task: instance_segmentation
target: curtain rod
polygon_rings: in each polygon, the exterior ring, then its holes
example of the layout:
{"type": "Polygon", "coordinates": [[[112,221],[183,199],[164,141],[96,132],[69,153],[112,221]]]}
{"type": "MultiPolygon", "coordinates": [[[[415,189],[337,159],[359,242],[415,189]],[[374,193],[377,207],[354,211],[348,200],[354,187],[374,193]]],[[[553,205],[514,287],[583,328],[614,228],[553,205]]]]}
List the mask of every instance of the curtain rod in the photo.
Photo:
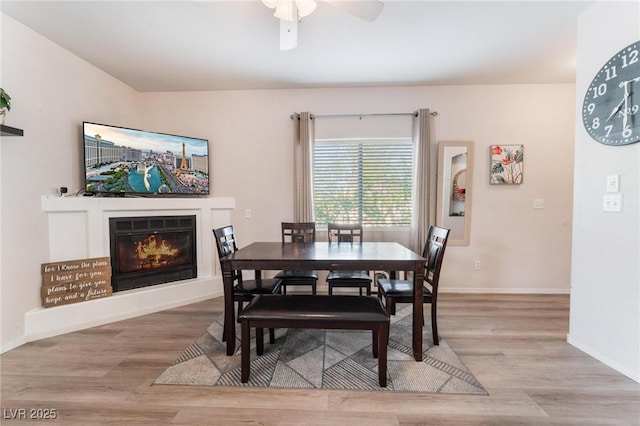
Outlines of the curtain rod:
{"type": "MultiPolygon", "coordinates": [[[[402,113],[378,113],[356,114],[348,114],[326,115],[311,115],[311,119],[318,118],[337,118],[358,117],[363,118],[361,117],[378,116],[404,116],[408,115],[416,117],[418,116],[418,112],[402,113]]],[[[438,111],[433,111],[428,114],[434,117],[438,116],[438,111]]],[[[299,114],[293,114],[289,117],[292,119],[299,117],[299,114]]]]}
{"type": "Polygon", "coordinates": [[[326,115],[312,115],[313,118],[334,118],[353,117],[357,117],[380,116],[406,116],[408,115],[413,116],[417,116],[417,112],[413,112],[409,113],[380,113],[358,114],[342,114],[330,115],[332,114],[326,115]]]}

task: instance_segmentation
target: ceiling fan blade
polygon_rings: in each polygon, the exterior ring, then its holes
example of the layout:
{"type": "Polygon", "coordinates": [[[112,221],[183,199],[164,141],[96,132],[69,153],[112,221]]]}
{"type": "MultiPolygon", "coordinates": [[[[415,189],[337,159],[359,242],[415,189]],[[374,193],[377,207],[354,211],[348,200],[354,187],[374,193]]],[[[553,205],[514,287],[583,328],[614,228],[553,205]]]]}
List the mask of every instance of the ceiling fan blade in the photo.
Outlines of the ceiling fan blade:
{"type": "Polygon", "coordinates": [[[280,22],[280,50],[289,50],[297,47],[297,40],[298,38],[297,33],[298,23],[298,19],[294,19],[293,21],[289,21],[281,19],[280,22]]]}
{"type": "Polygon", "coordinates": [[[373,22],[383,10],[384,6],[383,2],[378,0],[361,0],[357,1],[323,0],[327,3],[346,12],[369,22],[373,22]]]}

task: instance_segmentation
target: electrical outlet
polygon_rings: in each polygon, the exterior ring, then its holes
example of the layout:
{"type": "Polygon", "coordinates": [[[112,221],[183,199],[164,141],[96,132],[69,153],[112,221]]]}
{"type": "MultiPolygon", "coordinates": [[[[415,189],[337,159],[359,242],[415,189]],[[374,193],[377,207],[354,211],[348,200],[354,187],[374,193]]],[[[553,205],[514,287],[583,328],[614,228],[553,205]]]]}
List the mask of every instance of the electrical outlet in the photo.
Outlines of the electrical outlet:
{"type": "Polygon", "coordinates": [[[251,218],[252,214],[252,213],[251,209],[245,209],[245,218],[251,218]]]}
{"type": "Polygon", "coordinates": [[[477,259],[474,263],[474,269],[475,271],[479,271],[481,267],[481,262],[478,260],[477,259]]]}
{"type": "Polygon", "coordinates": [[[534,209],[544,209],[544,199],[534,199],[534,209]]]}

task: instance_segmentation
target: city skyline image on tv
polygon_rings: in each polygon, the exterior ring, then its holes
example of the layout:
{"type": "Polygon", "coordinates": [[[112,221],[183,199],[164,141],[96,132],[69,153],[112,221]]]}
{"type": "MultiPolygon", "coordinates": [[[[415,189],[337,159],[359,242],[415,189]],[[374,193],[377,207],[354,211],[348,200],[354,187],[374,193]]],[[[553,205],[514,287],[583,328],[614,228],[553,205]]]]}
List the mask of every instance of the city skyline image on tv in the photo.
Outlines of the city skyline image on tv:
{"type": "Polygon", "coordinates": [[[167,134],[94,123],[83,122],[83,136],[86,191],[94,193],[129,194],[147,194],[204,195],[209,194],[209,148],[207,139],[167,134]]]}

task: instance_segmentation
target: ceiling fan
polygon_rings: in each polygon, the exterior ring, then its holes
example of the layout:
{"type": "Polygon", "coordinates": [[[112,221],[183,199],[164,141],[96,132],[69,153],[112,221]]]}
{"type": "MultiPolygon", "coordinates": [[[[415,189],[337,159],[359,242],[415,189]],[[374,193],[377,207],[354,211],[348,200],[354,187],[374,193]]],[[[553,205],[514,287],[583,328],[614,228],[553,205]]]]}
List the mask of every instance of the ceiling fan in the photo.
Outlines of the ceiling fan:
{"type": "MultiPolygon", "coordinates": [[[[274,16],[280,19],[280,50],[288,50],[297,47],[297,27],[300,19],[309,15],[314,11],[317,5],[315,0],[261,0],[265,5],[271,9],[275,9],[274,16]]],[[[343,1],[333,0],[323,0],[328,4],[369,22],[373,22],[381,12],[384,6],[382,1],[376,0],[343,1]]]]}

